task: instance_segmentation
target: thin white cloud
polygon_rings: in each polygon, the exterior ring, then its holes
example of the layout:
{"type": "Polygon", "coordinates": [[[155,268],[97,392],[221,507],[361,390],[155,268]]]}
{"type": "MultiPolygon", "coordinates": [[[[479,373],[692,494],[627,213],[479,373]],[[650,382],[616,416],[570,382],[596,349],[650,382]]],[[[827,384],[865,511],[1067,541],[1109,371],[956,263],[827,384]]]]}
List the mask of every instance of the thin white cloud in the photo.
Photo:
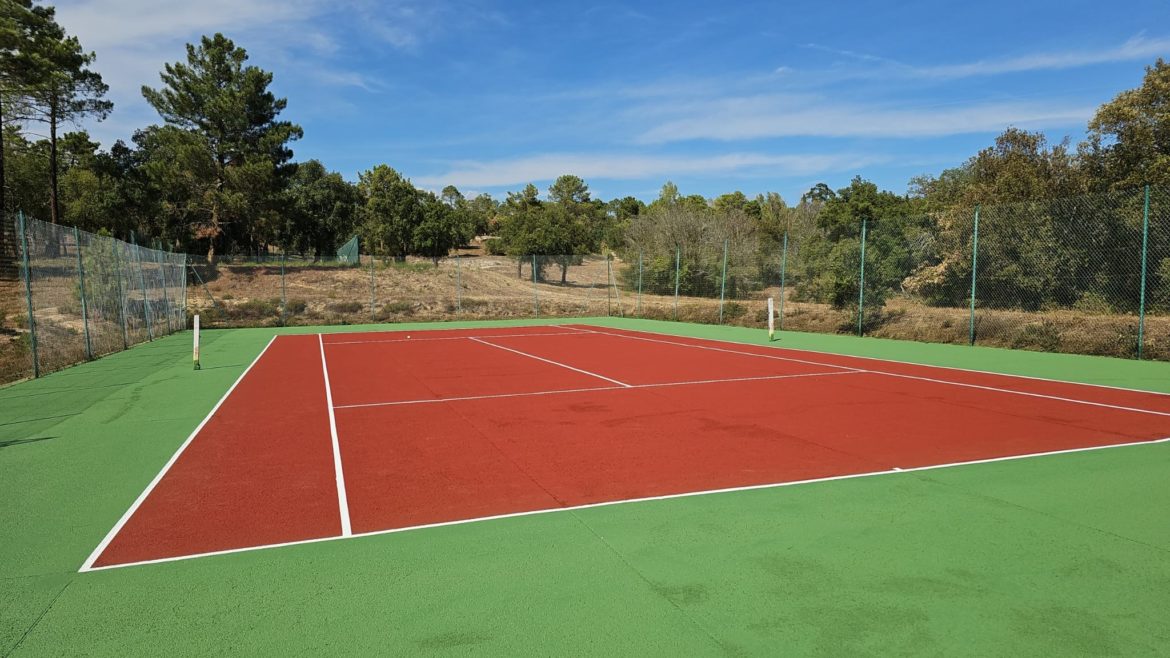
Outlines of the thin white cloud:
{"type": "Polygon", "coordinates": [[[908,108],[898,106],[839,103],[828,100],[812,100],[807,97],[757,96],[694,104],[678,118],[664,120],[644,131],[638,138],[638,143],[657,144],[702,139],[726,141],[799,136],[885,138],[933,137],[999,131],[1010,125],[1026,128],[1057,128],[1081,124],[1093,114],[1092,106],[1069,106],[1058,103],[982,103],[944,107],[908,108]]]}
{"type": "Polygon", "coordinates": [[[570,173],[588,179],[614,180],[664,179],[673,176],[700,174],[707,176],[751,176],[760,175],[781,176],[810,175],[825,172],[855,169],[886,160],[881,156],[850,154],[787,154],[735,153],[708,155],[647,155],[618,153],[602,154],[582,154],[560,153],[487,161],[468,161],[455,163],[450,171],[437,175],[419,177],[415,180],[420,185],[437,188],[450,184],[460,187],[490,188],[553,180],[559,175],[570,173]]]}
{"type": "Polygon", "coordinates": [[[949,79],[1044,70],[1060,70],[1102,64],[1148,59],[1170,54],[1170,37],[1148,38],[1144,35],[1138,35],[1115,47],[1100,49],[1087,49],[1033,54],[1009,58],[991,59],[968,63],[914,68],[914,74],[925,77],[949,79]]]}
{"type": "MultiPolygon", "coordinates": [[[[1170,54],[1170,37],[1148,37],[1143,32],[1120,44],[1110,47],[1032,53],[1011,57],[991,58],[968,62],[921,66],[872,54],[835,48],[815,43],[804,44],[805,48],[876,65],[876,69],[892,76],[941,80],[951,80],[972,77],[1051,70],[1062,70],[1096,65],[1149,59],[1170,54]]],[[[857,75],[872,76],[875,71],[871,69],[853,72],[857,75]]]]}

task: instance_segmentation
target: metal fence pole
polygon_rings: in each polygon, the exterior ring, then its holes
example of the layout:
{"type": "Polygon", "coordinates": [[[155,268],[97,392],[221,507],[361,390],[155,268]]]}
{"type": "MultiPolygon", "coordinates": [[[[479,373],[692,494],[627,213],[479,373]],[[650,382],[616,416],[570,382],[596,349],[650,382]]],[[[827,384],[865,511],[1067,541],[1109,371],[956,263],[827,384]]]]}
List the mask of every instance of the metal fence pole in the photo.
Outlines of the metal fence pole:
{"type": "Polygon", "coordinates": [[[535,315],[538,319],[540,314],[539,305],[539,295],[537,285],[537,257],[534,253],[532,256],[532,277],[534,300],[534,307],[535,315]]]}
{"type": "Polygon", "coordinates": [[[79,276],[79,294],[83,319],[84,334],[86,353],[87,359],[94,359],[89,324],[89,319],[86,288],[85,281],[85,273],[81,250],[80,231],[75,225],[73,229],[77,251],[77,265],[79,276]]]}
{"type": "Polygon", "coordinates": [[[861,230],[860,255],[859,305],[858,320],[858,336],[863,336],[864,304],[865,268],[866,234],[867,236],[867,219],[863,217],[863,222],[861,230]]]}
{"type": "Polygon", "coordinates": [[[638,256],[638,272],[636,312],[637,317],[641,317],[641,303],[643,274],[643,254],[640,249],[638,256]]]}
{"type": "Polygon", "coordinates": [[[613,280],[612,271],[612,254],[607,253],[606,257],[607,269],[606,291],[607,295],[607,317],[612,315],[612,297],[611,284],[613,280]]]}
{"type": "Polygon", "coordinates": [[[149,341],[153,341],[153,330],[149,306],[149,302],[145,285],[140,249],[137,245],[134,232],[131,232],[131,239],[138,268],[138,276],[140,280],[140,287],[143,298],[143,305],[144,321],[146,325],[149,341]]]}
{"type": "Polygon", "coordinates": [[[371,256],[370,261],[370,288],[371,292],[370,299],[370,313],[371,323],[376,323],[376,289],[375,266],[375,261],[371,256]]]}
{"type": "Polygon", "coordinates": [[[186,329],[187,315],[188,285],[187,273],[188,257],[185,253],[182,256],[183,262],[181,271],[182,275],[181,279],[182,285],[182,298],[180,311],[182,319],[182,329],[186,329]]]}
{"type": "Polygon", "coordinates": [[[783,239],[782,257],[780,277],[781,276],[780,284],[779,313],[779,329],[783,331],[784,308],[786,285],[786,265],[788,246],[788,234],[786,230],[783,239]]]}
{"type": "Polygon", "coordinates": [[[169,295],[167,291],[167,280],[165,267],[162,260],[162,250],[155,250],[156,261],[159,265],[160,271],[160,276],[162,280],[162,288],[167,330],[168,334],[173,331],[172,322],[172,313],[171,306],[169,302],[169,295]]]}
{"type": "Polygon", "coordinates": [[[974,222],[972,252],[972,264],[971,283],[970,304],[969,327],[969,345],[974,345],[976,340],[975,327],[975,315],[977,272],[978,243],[979,235],[980,211],[980,206],[976,205],[974,213],[974,222]]]}
{"type": "Polygon", "coordinates": [[[678,321],[679,317],[678,312],[679,290],[680,274],[680,247],[676,244],[676,261],[675,276],[674,299],[674,320],[678,321]]]}
{"type": "Polygon", "coordinates": [[[455,254],[456,274],[456,314],[461,313],[461,279],[460,254],[455,254]]]}
{"type": "Polygon", "coordinates": [[[1147,266],[1150,199],[1150,186],[1146,185],[1144,189],[1143,218],[1143,229],[1141,263],[1141,279],[1139,309],[1139,325],[1137,351],[1137,356],[1139,360],[1143,358],[1144,336],[1145,302],[1146,298],[1147,266]]]}
{"type": "Polygon", "coordinates": [[[280,265],[281,287],[281,307],[280,320],[282,325],[287,322],[287,303],[286,288],[285,271],[286,255],[282,250],[282,255],[280,265]]]}
{"type": "Polygon", "coordinates": [[[21,242],[22,258],[22,265],[25,283],[26,303],[30,336],[30,344],[34,373],[34,377],[40,377],[39,359],[36,326],[32,297],[29,252],[25,218],[22,211],[18,211],[17,227],[21,242]]]}
{"type": "Polygon", "coordinates": [[[123,350],[129,349],[128,325],[126,305],[127,301],[126,291],[123,287],[123,276],[125,273],[128,277],[127,270],[123,269],[121,254],[123,244],[110,238],[114,254],[117,288],[120,307],[120,315],[123,339],[123,350]]]}
{"type": "Polygon", "coordinates": [[[719,310],[719,324],[721,324],[723,319],[725,294],[727,274],[728,251],[729,239],[725,239],[724,248],[722,273],[721,284],[721,290],[719,310]]]}

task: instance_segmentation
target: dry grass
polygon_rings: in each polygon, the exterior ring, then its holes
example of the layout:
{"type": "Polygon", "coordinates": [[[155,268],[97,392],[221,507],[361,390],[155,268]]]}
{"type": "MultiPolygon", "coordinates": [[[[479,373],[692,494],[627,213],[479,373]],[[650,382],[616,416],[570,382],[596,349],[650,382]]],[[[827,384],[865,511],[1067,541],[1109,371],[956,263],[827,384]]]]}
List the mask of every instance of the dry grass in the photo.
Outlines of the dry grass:
{"type": "MultiPolygon", "coordinates": [[[[530,265],[525,262],[518,274],[516,261],[506,257],[482,256],[472,252],[458,261],[446,258],[436,267],[425,260],[357,269],[317,268],[289,269],[286,276],[287,300],[303,308],[297,312],[285,312],[285,324],[341,324],[421,320],[478,319],[532,317],[538,310],[541,317],[617,315],[707,323],[720,322],[718,299],[681,297],[676,303],[673,297],[620,291],[608,285],[607,261],[596,257],[569,269],[567,284],[559,284],[559,269],[552,265],[545,272],[546,279],[533,284],[530,265]]],[[[1135,315],[1094,313],[1069,309],[1040,312],[976,309],[976,336],[979,345],[1131,358],[1135,357],[1138,319],[1135,315]]],[[[249,326],[281,323],[279,268],[224,268],[209,286],[223,308],[214,311],[204,291],[191,289],[189,299],[213,326],[249,326]],[[239,310],[258,299],[268,304],[271,313],[260,319],[239,310]]],[[[893,296],[883,309],[867,309],[866,333],[871,336],[929,342],[967,344],[969,332],[969,309],[930,307],[909,296],[893,296]]],[[[855,309],[835,309],[828,305],[794,301],[789,294],[784,303],[783,329],[827,333],[855,333],[855,309]]],[[[730,300],[724,305],[722,323],[762,327],[766,324],[766,297],[779,297],[779,288],[770,288],[745,299],[730,300]]],[[[1147,316],[1144,354],[1149,358],[1170,360],[1170,316],[1147,316]]]]}
{"type": "MultiPolygon", "coordinates": [[[[482,255],[475,249],[463,251],[461,259],[443,259],[436,267],[429,259],[351,268],[305,266],[288,268],[282,285],[280,266],[221,266],[214,272],[203,272],[216,303],[196,281],[188,290],[188,313],[200,313],[205,327],[225,327],[295,325],[333,325],[383,322],[540,317],[627,316],[705,323],[721,322],[718,299],[638,294],[605,285],[610,275],[604,258],[589,258],[570,268],[564,285],[557,266],[546,267],[543,278],[534,284],[527,261],[518,272],[516,262],[508,257],[482,255]]],[[[1138,319],[1135,315],[1095,313],[1068,309],[1040,312],[976,309],[976,336],[979,345],[1130,358],[1135,357],[1138,319]]],[[[867,336],[957,344],[968,343],[969,309],[928,307],[910,296],[893,296],[883,309],[867,309],[867,336]]],[[[18,281],[0,280],[0,383],[31,376],[23,292],[18,281]]],[[[60,287],[56,307],[37,306],[38,330],[56,346],[50,366],[60,367],[85,358],[81,332],[67,287],[60,287]]],[[[855,333],[855,310],[793,300],[790,293],[783,303],[783,329],[825,333],[855,333]]],[[[745,299],[728,300],[723,309],[723,324],[765,327],[767,296],[780,297],[778,288],[770,288],[745,299]]],[[[1146,318],[1144,357],[1170,361],[1170,316],[1153,315],[1146,318]]],[[[121,333],[91,328],[96,336],[118,343],[99,352],[120,350],[121,333]]]]}

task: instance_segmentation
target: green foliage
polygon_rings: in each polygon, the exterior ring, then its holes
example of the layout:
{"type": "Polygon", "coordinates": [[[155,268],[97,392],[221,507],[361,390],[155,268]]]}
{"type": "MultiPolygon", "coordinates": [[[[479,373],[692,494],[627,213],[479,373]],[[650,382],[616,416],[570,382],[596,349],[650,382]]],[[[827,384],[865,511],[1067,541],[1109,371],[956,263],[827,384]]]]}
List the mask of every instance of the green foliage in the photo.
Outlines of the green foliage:
{"type": "Polygon", "coordinates": [[[359,212],[366,243],[374,254],[385,257],[403,258],[412,251],[414,230],[422,222],[424,210],[420,198],[419,191],[396,171],[387,165],[380,165],[359,175],[358,188],[363,202],[359,212]]]}
{"type": "Polygon", "coordinates": [[[357,227],[357,205],[360,198],[356,187],[344,180],[339,173],[327,171],[324,165],[315,159],[297,165],[287,188],[288,207],[284,215],[285,219],[278,241],[285,250],[313,255],[317,259],[335,253],[343,241],[353,234],[357,227]]]}
{"type": "Polygon", "coordinates": [[[1147,184],[1170,185],[1170,64],[1160,57],[1152,66],[1148,67],[1140,87],[1122,92],[1113,100],[1101,106],[1089,124],[1088,139],[1081,149],[1086,168],[1098,185],[1115,189],[1136,188],[1147,184]]]}
{"type": "Polygon", "coordinates": [[[466,238],[466,225],[461,214],[442,202],[432,194],[424,192],[421,196],[422,213],[418,223],[413,227],[411,249],[412,253],[422,256],[430,257],[436,266],[441,258],[447,256],[452,249],[460,245],[466,238]]]}
{"type": "Polygon", "coordinates": [[[810,194],[818,194],[827,199],[817,219],[818,230],[803,247],[800,258],[794,263],[798,282],[795,291],[797,298],[832,304],[836,309],[858,305],[860,295],[862,222],[866,222],[865,267],[865,303],[868,308],[880,309],[890,294],[900,288],[901,283],[919,265],[919,255],[914,248],[916,236],[932,229],[930,218],[912,215],[916,206],[912,200],[879,190],[876,185],[857,177],[848,186],[830,195],[813,189],[810,194]]]}
{"type": "Polygon", "coordinates": [[[493,237],[484,240],[483,243],[484,252],[488,255],[499,256],[506,254],[504,242],[501,238],[493,237]]]}
{"type": "Polygon", "coordinates": [[[327,312],[343,314],[351,314],[360,312],[365,307],[362,303],[354,301],[345,301],[341,302],[331,302],[324,305],[327,312]]]}
{"type": "Polygon", "coordinates": [[[143,95],[169,125],[155,131],[162,152],[172,152],[179,157],[153,160],[154,179],[165,182],[164,189],[177,189],[179,196],[170,207],[178,219],[196,227],[194,237],[207,243],[209,256],[214,255],[216,247],[242,243],[253,245],[274,241],[278,236],[280,207],[292,168],[286,165],[293,155],[287,144],[303,135],[300,127],[277,118],[287,105],[286,99],[278,98],[268,89],[273,75],[254,66],[246,66],[247,52],[221,34],[202,38],[199,45],[187,44],[187,61],[164,65],[161,89],[142,86],[143,95]]]}

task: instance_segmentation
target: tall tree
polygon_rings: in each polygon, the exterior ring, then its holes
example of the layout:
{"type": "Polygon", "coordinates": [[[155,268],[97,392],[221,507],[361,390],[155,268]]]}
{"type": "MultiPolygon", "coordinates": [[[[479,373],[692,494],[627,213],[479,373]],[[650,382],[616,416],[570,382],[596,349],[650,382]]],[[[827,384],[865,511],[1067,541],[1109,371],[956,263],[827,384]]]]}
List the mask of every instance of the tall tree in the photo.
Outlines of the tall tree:
{"type": "Polygon", "coordinates": [[[1134,188],[1147,184],[1170,185],[1170,64],[1159,58],[1153,66],[1147,67],[1141,87],[1123,92],[1113,100],[1101,106],[1089,124],[1088,138],[1081,150],[1091,174],[1106,187],[1114,189],[1134,188]]]}
{"type": "Polygon", "coordinates": [[[32,89],[32,97],[36,106],[40,109],[40,118],[49,126],[50,220],[56,224],[61,218],[59,181],[60,173],[58,136],[61,125],[88,117],[104,120],[113,108],[113,102],[103,99],[109,88],[103,81],[101,75],[89,68],[95,59],[95,53],[84,51],[78,39],[68,35],[55,19],[55,10],[50,7],[38,7],[44,13],[35,23],[28,46],[36,59],[36,83],[32,89]]]}
{"type": "MultiPolygon", "coordinates": [[[[30,119],[29,104],[33,90],[39,87],[49,67],[33,45],[34,35],[43,31],[45,23],[52,20],[51,8],[32,6],[32,0],[4,0],[0,5],[0,135],[18,134],[7,129],[17,121],[30,119]]],[[[10,208],[5,157],[5,142],[0,141],[0,215],[10,208]]]]}
{"type": "Polygon", "coordinates": [[[311,251],[317,259],[328,253],[335,252],[340,245],[348,239],[356,228],[357,207],[360,199],[356,188],[335,172],[328,172],[324,165],[315,159],[298,164],[288,190],[290,202],[281,236],[282,246],[307,253],[311,251]]]}
{"type": "Polygon", "coordinates": [[[214,256],[217,243],[225,243],[225,234],[232,240],[254,243],[271,236],[261,228],[277,214],[293,167],[288,164],[293,154],[288,144],[304,135],[300,126],[277,118],[287,105],[287,99],[276,97],[268,88],[274,76],[258,67],[247,65],[248,53],[219,32],[211,37],[203,36],[199,45],[188,44],[186,63],[167,64],[160,75],[163,86],[157,90],[143,85],[142,94],[168,124],[196,138],[191,144],[204,150],[211,166],[207,176],[201,174],[196,181],[200,190],[193,200],[197,235],[208,240],[208,256],[214,256]]]}
{"type": "Polygon", "coordinates": [[[412,183],[389,166],[382,164],[359,175],[358,189],[362,198],[360,213],[367,242],[377,254],[401,260],[413,251],[414,230],[422,221],[424,212],[419,193],[412,183]]]}

